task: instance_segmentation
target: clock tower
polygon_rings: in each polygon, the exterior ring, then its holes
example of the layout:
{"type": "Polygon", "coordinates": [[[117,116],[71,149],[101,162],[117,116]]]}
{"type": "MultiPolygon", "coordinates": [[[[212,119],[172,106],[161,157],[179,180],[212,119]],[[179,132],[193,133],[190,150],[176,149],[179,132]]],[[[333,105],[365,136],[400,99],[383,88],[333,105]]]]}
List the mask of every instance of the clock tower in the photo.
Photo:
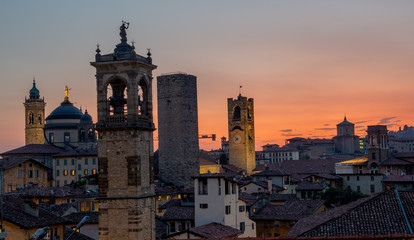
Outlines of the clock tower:
{"type": "Polygon", "coordinates": [[[239,94],[238,99],[228,98],[228,116],[229,138],[229,163],[239,168],[244,169],[246,173],[250,174],[255,167],[255,148],[254,125],[254,105],[253,98],[248,98],[239,94]]]}

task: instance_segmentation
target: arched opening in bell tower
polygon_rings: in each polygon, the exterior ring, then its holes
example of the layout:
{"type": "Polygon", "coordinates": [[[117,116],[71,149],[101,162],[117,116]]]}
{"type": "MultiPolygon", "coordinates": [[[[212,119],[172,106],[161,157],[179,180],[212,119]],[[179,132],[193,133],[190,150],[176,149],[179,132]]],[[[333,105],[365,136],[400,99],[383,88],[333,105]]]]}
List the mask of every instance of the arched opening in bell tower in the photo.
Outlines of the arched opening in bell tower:
{"type": "Polygon", "coordinates": [[[126,83],[122,80],[117,78],[112,80],[108,82],[107,89],[107,97],[108,95],[107,101],[109,109],[109,115],[114,116],[123,116],[127,114],[127,87],[126,83]]]}
{"type": "Polygon", "coordinates": [[[148,89],[145,79],[141,79],[141,80],[138,85],[138,102],[137,107],[138,105],[138,111],[137,111],[139,116],[148,116],[148,89]]]}
{"type": "Polygon", "coordinates": [[[233,109],[233,120],[240,120],[241,116],[241,113],[240,108],[241,107],[237,106],[233,109]]]}

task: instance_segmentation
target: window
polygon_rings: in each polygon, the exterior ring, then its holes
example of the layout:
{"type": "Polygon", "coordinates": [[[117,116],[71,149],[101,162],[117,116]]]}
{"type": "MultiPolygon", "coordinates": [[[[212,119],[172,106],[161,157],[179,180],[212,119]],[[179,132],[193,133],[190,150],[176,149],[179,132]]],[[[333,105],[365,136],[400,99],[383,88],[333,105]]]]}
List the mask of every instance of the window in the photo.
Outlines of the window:
{"type": "Polygon", "coordinates": [[[94,164],[95,166],[96,162],[96,158],[93,158],[92,160],[92,164],[94,164]]]}
{"type": "Polygon", "coordinates": [[[255,229],[255,226],[253,222],[252,225],[252,229],[255,229]]]}
{"type": "Polygon", "coordinates": [[[67,159],[64,159],[64,164],[66,167],[67,163],[67,159]]]}
{"type": "Polygon", "coordinates": [[[350,177],[348,175],[347,177],[347,181],[350,181],[350,177]]]}
{"type": "Polygon", "coordinates": [[[231,213],[231,207],[232,206],[228,205],[226,206],[225,207],[225,214],[227,215],[231,213]]]}
{"type": "Polygon", "coordinates": [[[22,170],[18,170],[18,178],[21,179],[23,178],[23,171],[22,170]]]}
{"type": "Polygon", "coordinates": [[[208,204],[202,203],[200,205],[201,210],[202,209],[207,209],[208,208],[208,204]]]}
{"type": "Polygon", "coordinates": [[[62,175],[67,176],[68,174],[68,170],[64,170],[64,174],[62,175]]]}
{"type": "Polygon", "coordinates": [[[39,178],[39,170],[35,170],[35,177],[38,178],[39,178]]]}
{"type": "Polygon", "coordinates": [[[28,178],[33,178],[33,170],[28,170],[28,178]]]}
{"type": "Polygon", "coordinates": [[[65,143],[69,143],[70,141],[70,133],[68,132],[64,132],[64,141],[65,143]]]}
{"type": "Polygon", "coordinates": [[[376,153],[374,153],[376,152],[372,153],[372,160],[376,160],[376,153]]]}
{"type": "Polygon", "coordinates": [[[226,195],[230,194],[229,187],[229,181],[227,180],[225,180],[225,193],[226,195]]]}
{"type": "Polygon", "coordinates": [[[60,171],[58,170],[56,170],[56,176],[60,176],[60,171]]]}
{"type": "Polygon", "coordinates": [[[96,169],[93,169],[92,172],[92,174],[96,174],[97,170],[96,172],[96,169]]]}
{"type": "Polygon", "coordinates": [[[54,143],[54,133],[49,133],[49,141],[50,143],[54,143]]]}
{"type": "Polygon", "coordinates": [[[56,186],[59,187],[60,187],[60,181],[58,179],[56,182],[56,186]]]}
{"type": "Polygon", "coordinates": [[[376,185],[372,184],[370,186],[370,192],[373,193],[375,192],[375,186],[376,185]]]}
{"type": "Polygon", "coordinates": [[[85,169],[84,171],[84,175],[88,175],[88,169],[85,169]]]}
{"type": "Polygon", "coordinates": [[[358,177],[357,175],[357,181],[361,180],[360,179],[359,175],[358,177]]]}
{"type": "Polygon", "coordinates": [[[64,180],[64,185],[67,185],[67,180],[64,180]]]}
{"type": "Polygon", "coordinates": [[[60,162],[58,158],[56,161],[56,166],[59,166],[60,164],[60,162]]]}
{"type": "Polygon", "coordinates": [[[357,186],[357,191],[360,191],[360,186],[357,186]]]}
{"type": "Polygon", "coordinates": [[[175,231],[175,222],[170,222],[170,233],[174,233],[175,231]]]}
{"type": "Polygon", "coordinates": [[[73,168],[71,171],[71,175],[74,176],[75,174],[75,170],[73,168]]]}
{"type": "Polygon", "coordinates": [[[86,158],[84,159],[85,165],[88,165],[88,158],[86,158]]]}
{"type": "Polygon", "coordinates": [[[72,166],[75,165],[75,159],[71,159],[71,162],[72,166]]]}
{"type": "Polygon", "coordinates": [[[245,230],[245,222],[240,222],[240,230],[243,231],[245,230]]]}
{"type": "Polygon", "coordinates": [[[280,228],[280,222],[279,221],[275,221],[274,224],[274,228],[280,228]]]}
{"type": "Polygon", "coordinates": [[[78,164],[78,170],[81,170],[81,164],[78,164]]]}
{"type": "Polygon", "coordinates": [[[371,176],[371,181],[374,181],[374,176],[371,176]]]}
{"type": "Polygon", "coordinates": [[[245,212],[245,206],[243,205],[244,206],[239,206],[239,212],[245,212]]]}
{"type": "Polygon", "coordinates": [[[207,179],[199,179],[199,195],[206,195],[208,194],[208,190],[207,179]]]}

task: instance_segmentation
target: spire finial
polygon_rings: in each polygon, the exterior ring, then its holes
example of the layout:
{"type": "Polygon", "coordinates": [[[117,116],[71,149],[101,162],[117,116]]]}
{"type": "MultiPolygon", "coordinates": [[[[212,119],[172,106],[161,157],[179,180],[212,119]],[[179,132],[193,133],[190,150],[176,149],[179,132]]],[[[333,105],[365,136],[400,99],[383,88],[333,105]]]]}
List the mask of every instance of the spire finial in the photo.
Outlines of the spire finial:
{"type": "Polygon", "coordinates": [[[67,101],[69,101],[69,91],[72,89],[70,88],[66,85],[65,88],[65,96],[64,100],[67,101]]]}
{"type": "Polygon", "coordinates": [[[347,121],[346,116],[346,112],[344,115],[344,121],[347,121]]]}
{"type": "Polygon", "coordinates": [[[101,53],[99,52],[101,52],[99,47],[100,47],[99,43],[95,46],[97,46],[96,53],[99,54],[101,53]]]}

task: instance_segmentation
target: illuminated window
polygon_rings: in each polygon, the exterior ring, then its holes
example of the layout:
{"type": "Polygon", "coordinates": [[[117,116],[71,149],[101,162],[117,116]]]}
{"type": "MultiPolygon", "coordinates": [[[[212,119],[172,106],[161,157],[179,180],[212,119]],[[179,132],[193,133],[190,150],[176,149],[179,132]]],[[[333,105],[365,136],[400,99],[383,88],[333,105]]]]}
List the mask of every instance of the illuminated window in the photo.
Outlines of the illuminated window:
{"type": "Polygon", "coordinates": [[[71,171],[71,175],[74,176],[75,174],[75,170],[73,168],[71,171]]]}
{"type": "Polygon", "coordinates": [[[63,175],[66,176],[68,175],[68,170],[64,170],[63,174],[64,173],[63,175]]]}
{"type": "Polygon", "coordinates": [[[85,169],[84,171],[84,175],[88,175],[88,169],[85,169]]]}
{"type": "Polygon", "coordinates": [[[97,170],[96,172],[96,169],[93,169],[92,172],[92,174],[96,174],[97,170]]]}

